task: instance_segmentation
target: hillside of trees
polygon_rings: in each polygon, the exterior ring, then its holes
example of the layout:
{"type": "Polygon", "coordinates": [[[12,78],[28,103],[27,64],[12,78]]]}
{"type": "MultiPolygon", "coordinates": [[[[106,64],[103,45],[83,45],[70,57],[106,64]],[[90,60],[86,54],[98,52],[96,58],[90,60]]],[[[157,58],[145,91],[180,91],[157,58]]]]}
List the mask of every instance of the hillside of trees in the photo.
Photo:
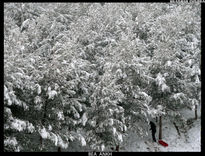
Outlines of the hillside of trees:
{"type": "Polygon", "coordinates": [[[186,132],[188,122],[179,111],[183,109],[192,110],[193,122],[199,118],[197,109],[201,104],[201,3],[4,3],[4,151],[56,151],[67,150],[72,142],[77,140],[81,146],[88,146],[95,151],[103,151],[112,146],[121,145],[129,130],[134,130],[138,137],[148,136],[149,131],[149,122],[166,118],[173,122],[180,131],[186,132]]]}

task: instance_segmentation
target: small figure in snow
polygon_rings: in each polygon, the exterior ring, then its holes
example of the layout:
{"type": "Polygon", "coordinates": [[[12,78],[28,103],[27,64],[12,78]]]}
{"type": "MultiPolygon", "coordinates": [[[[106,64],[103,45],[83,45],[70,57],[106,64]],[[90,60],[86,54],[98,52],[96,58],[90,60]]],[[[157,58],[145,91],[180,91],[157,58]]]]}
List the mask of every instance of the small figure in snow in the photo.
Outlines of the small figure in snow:
{"type": "Polygon", "coordinates": [[[119,145],[116,146],[116,151],[119,152],[119,145]]]}
{"type": "Polygon", "coordinates": [[[61,152],[61,147],[58,147],[58,152],[61,152]]]}
{"type": "Polygon", "coordinates": [[[150,130],[152,131],[152,138],[155,143],[156,141],[155,135],[156,131],[156,124],[155,126],[154,122],[150,121],[150,126],[151,126],[150,130]]]}
{"type": "Polygon", "coordinates": [[[116,145],[116,149],[113,148],[115,147],[111,147],[111,150],[114,151],[119,152],[119,145],[116,145]]]}

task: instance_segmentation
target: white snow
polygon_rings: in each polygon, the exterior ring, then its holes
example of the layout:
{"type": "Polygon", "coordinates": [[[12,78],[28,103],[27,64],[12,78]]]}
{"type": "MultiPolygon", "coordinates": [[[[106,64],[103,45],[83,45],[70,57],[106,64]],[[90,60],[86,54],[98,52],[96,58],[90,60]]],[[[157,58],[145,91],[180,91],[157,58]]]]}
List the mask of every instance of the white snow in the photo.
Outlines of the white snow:
{"type": "Polygon", "coordinates": [[[64,115],[62,111],[59,111],[57,114],[59,120],[64,120],[64,115]]]}
{"type": "Polygon", "coordinates": [[[9,146],[13,148],[15,152],[20,152],[20,147],[19,149],[18,143],[15,137],[9,137],[5,139],[4,142],[4,146],[9,146]]]}
{"type": "Polygon", "coordinates": [[[65,143],[59,135],[57,135],[58,139],[58,146],[59,146],[65,149],[68,147],[68,143],[65,143]]]}
{"type": "Polygon", "coordinates": [[[75,104],[76,108],[77,107],[80,112],[82,112],[83,111],[82,106],[76,99],[75,104]]]}
{"type": "Polygon", "coordinates": [[[35,128],[32,123],[27,122],[27,128],[30,133],[33,133],[35,130],[35,128]]]}
{"type": "Polygon", "coordinates": [[[56,69],[56,71],[59,75],[61,73],[59,69],[56,69]]]}
{"type": "Polygon", "coordinates": [[[108,109],[108,110],[111,116],[112,114],[113,116],[113,112],[115,112],[111,109],[108,109]]]}
{"type": "Polygon", "coordinates": [[[165,91],[169,91],[170,90],[168,86],[166,84],[162,84],[162,91],[164,92],[165,91]]]}
{"type": "Polygon", "coordinates": [[[139,92],[139,94],[143,96],[148,97],[147,93],[143,92],[139,92]]]}
{"type": "Polygon", "coordinates": [[[104,145],[105,144],[101,145],[101,150],[104,151],[105,147],[104,145]]]}
{"type": "Polygon", "coordinates": [[[29,25],[30,19],[26,19],[25,22],[24,20],[21,26],[21,30],[29,25]]]}
{"type": "Polygon", "coordinates": [[[84,138],[85,137],[81,137],[81,144],[82,146],[86,146],[86,142],[84,138]]]}
{"type": "Polygon", "coordinates": [[[172,62],[171,61],[167,61],[166,65],[169,66],[171,66],[172,62]]]}
{"type": "Polygon", "coordinates": [[[195,82],[196,84],[200,84],[200,81],[198,75],[196,75],[196,78],[195,82]]]}
{"type": "Polygon", "coordinates": [[[53,99],[56,94],[57,96],[57,92],[54,90],[50,90],[52,91],[48,91],[48,97],[49,95],[48,99],[53,99]]]}
{"type": "Polygon", "coordinates": [[[117,136],[118,140],[121,142],[123,142],[122,134],[118,133],[117,136]]]}
{"type": "Polygon", "coordinates": [[[26,129],[26,122],[18,119],[14,119],[14,120],[11,124],[11,128],[14,129],[18,130],[19,131],[24,131],[22,130],[26,129]]]}
{"type": "Polygon", "coordinates": [[[39,133],[43,139],[45,139],[49,137],[50,135],[49,134],[43,126],[43,129],[40,130],[39,133]]]}
{"type": "Polygon", "coordinates": [[[155,80],[158,86],[162,86],[160,85],[164,84],[165,80],[162,76],[161,73],[158,73],[158,74],[155,80]]]}
{"type": "Polygon", "coordinates": [[[96,121],[91,121],[89,122],[92,127],[95,127],[96,123],[96,121]]]}
{"type": "MultiPolygon", "coordinates": [[[[198,107],[198,112],[199,117],[198,120],[194,120],[193,127],[192,127],[188,130],[187,137],[182,133],[181,134],[181,138],[178,134],[176,129],[171,121],[167,118],[163,117],[162,120],[163,125],[162,130],[162,139],[166,142],[167,142],[169,146],[168,147],[164,147],[161,145],[152,141],[151,131],[149,131],[147,136],[143,137],[143,138],[139,136],[134,132],[129,130],[127,131],[128,135],[122,139],[122,135],[118,135],[116,131],[115,133],[116,135],[119,140],[123,140],[123,141],[120,145],[120,152],[151,152],[169,152],[167,151],[174,152],[180,151],[187,152],[191,151],[194,152],[201,151],[201,142],[200,144],[201,136],[201,130],[200,107],[198,107]]],[[[69,145],[69,151],[92,151],[90,147],[88,145],[83,147],[78,145],[77,143],[72,143],[70,144],[69,145]]],[[[195,113],[190,110],[185,109],[181,111],[181,112],[187,120],[188,119],[193,118],[195,113]]],[[[105,147],[104,151],[111,151],[109,147],[105,147]]],[[[157,128],[156,138],[158,139],[158,127],[157,128]]],[[[83,144],[84,139],[81,139],[81,144],[83,144]]],[[[156,125],[158,126],[158,122],[156,125]]],[[[115,132],[114,128],[113,129],[115,132]]]]}
{"type": "Polygon", "coordinates": [[[198,101],[195,99],[191,99],[191,107],[192,111],[194,111],[196,106],[199,105],[198,101]]]}
{"type": "MultiPolygon", "coordinates": [[[[153,143],[151,133],[149,130],[149,134],[147,137],[141,138],[135,133],[131,131],[130,130],[128,135],[124,140],[123,145],[122,143],[120,152],[121,151],[140,152],[138,151],[154,152],[163,151],[167,152],[169,151],[178,152],[176,151],[191,152],[191,151],[200,152],[201,150],[201,119],[195,120],[192,127],[188,130],[187,135],[187,136],[182,133],[181,132],[181,137],[178,135],[176,129],[173,124],[168,119],[164,118],[162,118],[163,127],[162,128],[162,138],[164,141],[168,143],[168,147],[164,147],[157,143],[153,143]]],[[[181,113],[187,118],[185,119],[189,119],[194,117],[194,113],[192,111],[188,110],[182,110],[181,113]]],[[[158,130],[157,128],[156,138],[158,138],[158,130]]],[[[198,112],[201,112],[200,111],[200,108],[198,108],[198,112]]]]}
{"type": "Polygon", "coordinates": [[[87,116],[86,113],[84,113],[81,119],[82,119],[82,123],[84,127],[86,123],[88,119],[87,120],[87,116]]]}
{"type": "Polygon", "coordinates": [[[109,124],[111,127],[114,123],[113,119],[109,119],[109,124]]]}
{"type": "Polygon", "coordinates": [[[114,136],[116,133],[116,129],[117,128],[113,127],[113,132],[114,136]]]}
{"type": "Polygon", "coordinates": [[[41,97],[37,96],[34,98],[34,103],[36,104],[41,103],[42,99],[41,101],[41,97]]]}
{"type": "Polygon", "coordinates": [[[73,105],[72,107],[71,105],[70,110],[72,113],[73,111],[74,116],[76,119],[80,118],[80,114],[78,112],[73,105]]]}
{"type": "Polygon", "coordinates": [[[35,59],[31,58],[30,59],[31,63],[35,63],[35,59]]]}
{"type": "Polygon", "coordinates": [[[57,135],[51,132],[50,133],[49,139],[54,142],[55,146],[57,146],[58,140],[58,139],[57,135]]]}
{"type": "Polygon", "coordinates": [[[41,87],[38,83],[37,85],[37,90],[38,96],[41,92],[41,87]]]}
{"type": "Polygon", "coordinates": [[[40,109],[44,106],[41,104],[39,104],[33,107],[37,110],[42,110],[40,109]]]}
{"type": "Polygon", "coordinates": [[[201,71],[197,65],[194,65],[192,68],[191,76],[192,74],[192,76],[195,75],[200,75],[201,73],[201,71]]]}
{"type": "Polygon", "coordinates": [[[167,91],[168,91],[169,93],[170,89],[166,84],[165,81],[166,83],[165,78],[160,74],[162,73],[158,73],[157,77],[155,79],[156,84],[159,86],[162,91],[162,92],[167,91]]]}
{"type": "Polygon", "coordinates": [[[8,137],[5,141],[4,139],[4,143],[5,147],[6,145],[15,146],[18,144],[16,138],[14,137],[8,137]]]}
{"type": "Polygon", "coordinates": [[[52,130],[52,126],[50,124],[48,127],[49,132],[50,131],[52,130]]]}
{"type": "Polygon", "coordinates": [[[12,114],[11,109],[6,107],[7,108],[4,108],[5,113],[7,113],[10,117],[12,114]]]}

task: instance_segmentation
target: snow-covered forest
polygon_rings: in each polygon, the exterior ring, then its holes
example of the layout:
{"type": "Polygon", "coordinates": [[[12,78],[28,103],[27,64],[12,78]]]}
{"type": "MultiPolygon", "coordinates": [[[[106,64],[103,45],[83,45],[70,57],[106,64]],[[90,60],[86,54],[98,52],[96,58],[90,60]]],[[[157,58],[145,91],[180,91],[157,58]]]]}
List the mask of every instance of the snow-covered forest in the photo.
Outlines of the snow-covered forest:
{"type": "Polygon", "coordinates": [[[32,152],[39,151],[117,151],[139,151],[201,151],[201,145],[201,19],[201,3],[195,3],[4,3],[4,151],[28,151],[32,152]],[[150,121],[156,124],[156,138],[157,142],[153,142],[150,127],[150,121]],[[169,147],[163,147],[157,140],[164,140],[169,147]]]}

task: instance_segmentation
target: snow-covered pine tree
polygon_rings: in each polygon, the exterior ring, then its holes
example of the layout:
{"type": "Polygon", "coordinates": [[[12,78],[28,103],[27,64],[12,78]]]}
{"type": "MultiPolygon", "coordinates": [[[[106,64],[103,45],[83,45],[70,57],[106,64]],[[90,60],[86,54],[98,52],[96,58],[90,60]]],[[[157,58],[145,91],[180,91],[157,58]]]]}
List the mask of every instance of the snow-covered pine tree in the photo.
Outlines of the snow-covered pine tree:
{"type": "Polygon", "coordinates": [[[31,99],[31,95],[35,90],[35,83],[28,69],[32,66],[32,59],[36,56],[31,56],[27,55],[28,58],[24,60],[23,50],[24,50],[23,42],[25,37],[24,34],[20,34],[20,30],[16,24],[12,20],[8,12],[8,16],[5,16],[5,20],[4,26],[10,29],[5,30],[5,33],[4,40],[5,38],[4,47],[4,96],[4,151],[21,151],[24,147],[28,145],[28,135],[35,132],[35,125],[32,120],[30,115],[29,115],[32,111],[31,103],[32,103],[31,99]]]}
{"type": "Polygon", "coordinates": [[[96,87],[93,93],[90,98],[91,108],[89,108],[88,113],[89,120],[88,124],[86,128],[87,134],[86,140],[87,140],[92,149],[103,151],[104,150],[109,150],[109,147],[114,145],[115,147],[123,142],[123,134],[126,130],[125,120],[124,115],[124,110],[120,105],[119,107],[119,103],[124,97],[119,87],[116,83],[115,79],[110,69],[111,63],[106,63],[105,68],[104,66],[105,72],[100,78],[100,80],[96,85],[96,87]]]}
{"type": "Polygon", "coordinates": [[[149,62],[149,58],[139,59],[135,57],[134,56],[131,62],[120,61],[113,66],[112,71],[115,75],[116,82],[120,87],[121,92],[124,94],[124,99],[120,102],[120,106],[121,106],[125,109],[126,124],[128,128],[135,131],[139,136],[143,137],[147,135],[149,133],[147,132],[148,128],[149,120],[151,115],[151,111],[153,108],[149,106],[150,101],[151,103],[152,97],[147,94],[146,92],[147,88],[146,88],[152,78],[147,75],[148,74],[146,69],[148,66],[149,62]]]}

